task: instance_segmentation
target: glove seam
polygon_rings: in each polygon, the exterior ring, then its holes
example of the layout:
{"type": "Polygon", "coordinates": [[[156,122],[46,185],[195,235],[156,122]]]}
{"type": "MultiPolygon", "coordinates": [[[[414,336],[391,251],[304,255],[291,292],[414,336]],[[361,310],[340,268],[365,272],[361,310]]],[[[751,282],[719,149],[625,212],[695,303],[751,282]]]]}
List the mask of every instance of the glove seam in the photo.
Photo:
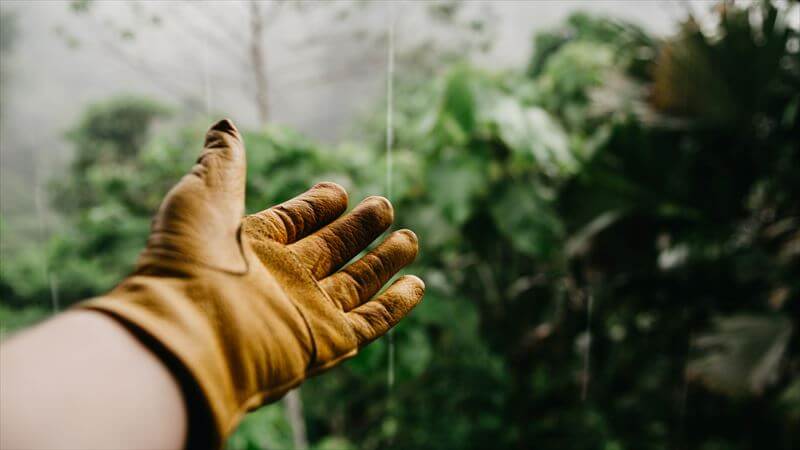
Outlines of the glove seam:
{"type": "MultiPolygon", "coordinates": [[[[282,285],[279,285],[281,290],[290,300],[290,301],[298,311],[307,327],[308,332],[312,342],[312,357],[303,374],[307,377],[330,365],[327,363],[320,367],[316,367],[318,356],[318,350],[317,339],[310,321],[300,305],[292,299],[293,297],[287,293],[282,285]]],[[[314,276],[305,266],[297,255],[293,251],[289,250],[289,257],[294,264],[302,271],[306,273],[311,279],[313,287],[322,298],[329,302],[334,309],[337,309],[344,314],[344,310],[339,308],[336,301],[330,296],[325,291],[320,285],[318,281],[314,276]]],[[[333,359],[333,361],[339,361],[343,358],[350,357],[354,354],[353,351],[358,352],[358,345],[353,349],[346,352],[339,357],[333,359]]],[[[265,269],[269,270],[265,265],[265,269]]]]}
{"type": "MultiPolygon", "coordinates": [[[[308,364],[304,370],[301,380],[305,377],[316,362],[318,357],[318,350],[317,339],[310,320],[304,311],[293,298],[293,297],[285,288],[282,283],[278,283],[277,287],[293,306],[303,320],[311,345],[311,353],[308,364]]],[[[289,251],[289,259],[302,270],[305,270],[298,258],[293,252],[289,251]]],[[[278,278],[266,264],[262,263],[262,267],[274,278],[278,278]]],[[[249,245],[266,245],[262,242],[257,241],[253,242],[249,245]]],[[[314,283],[315,289],[321,290],[315,281],[314,283]]]]}
{"type": "MultiPolygon", "coordinates": [[[[311,322],[303,310],[286,290],[282,284],[278,284],[282,293],[288,298],[290,302],[299,313],[306,327],[312,346],[310,359],[304,371],[303,376],[305,377],[316,362],[318,357],[318,350],[317,339],[312,327],[311,322]]],[[[295,264],[302,265],[296,255],[292,251],[288,251],[290,257],[295,264]]],[[[315,281],[314,285],[317,290],[321,291],[321,290],[315,281]]],[[[269,271],[268,267],[264,265],[265,269],[269,271]]]]}

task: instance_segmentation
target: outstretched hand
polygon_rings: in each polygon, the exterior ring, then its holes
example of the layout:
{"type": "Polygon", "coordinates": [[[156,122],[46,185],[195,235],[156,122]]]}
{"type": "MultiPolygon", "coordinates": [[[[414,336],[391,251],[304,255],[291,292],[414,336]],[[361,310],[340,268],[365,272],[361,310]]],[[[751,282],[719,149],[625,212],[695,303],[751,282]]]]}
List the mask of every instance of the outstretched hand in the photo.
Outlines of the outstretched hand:
{"type": "Polygon", "coordinates": [[[393,208],[384,197],[368,197],[346,214],[348,199],[343,187],[333,183],[320,183],[294,199],[243,218],[246,168],[245,149],[240,135],[231,122],[223,119],[208,131],[204,150],[194,168],[170,191],[153,221],[152,232],[135,273],[107,296],[87,302],[83,306],[108,313],[157,342],[159,348],[185,368],[209,408],[218,440],[233,430],[244,412],[279,398],[303,380],[356,354],[358,349],[384,334],[421,301],[425,284],[415,276],[402,276],[382,293],[378,293],[396,272],[413,261],[418,251],[416,234],[408,230],[396,231],[363,257],[346,265],[393,223],[393,208]]]}

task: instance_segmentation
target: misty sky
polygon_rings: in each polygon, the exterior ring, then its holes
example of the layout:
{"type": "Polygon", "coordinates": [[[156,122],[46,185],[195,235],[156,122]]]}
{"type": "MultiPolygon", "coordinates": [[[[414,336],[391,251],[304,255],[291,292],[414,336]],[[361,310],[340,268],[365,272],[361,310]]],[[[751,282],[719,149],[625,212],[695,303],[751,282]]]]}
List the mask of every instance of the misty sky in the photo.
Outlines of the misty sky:
{"type": "MultiPolygon", "coordinates": [[[[47,179],[69,159],[69,150],[63,140],[64,131],[76,123],[87,104],[121,93],[148,95],[185,111],[194,110],[213,118],[227,115],[246,128],[259,125],[252,96],[253,77],[246,63],[250,49],[248,39],[250,5],[243,2],[156,1],[146,2],[96,2],[89,14],[75,14],[67,1],[1,1],[0,8],[16,14],[17,31],[12,52],[3,61],[3,114],[0,126],[0,199],[5,213],[20,195],[28,198],[33,185],[47,179]],[[133,31],[133,39],[122,39],[127,31],[133,31]]],[[[426,38],[445,43],[452,36],[432,24],[424,12],[425,2],[381,2],[365,8],[352,7],[350,2],[312,3],[303,11],[284,7],[270,22],[264,37],[271,120],[292,126],[317,139],[333,143],[343,136],[355,115],[380,101],[385,92],[385,44],[377,38],[384,36],[390,17],[396,21],[396,44],[399,52],[426,38]]],[[[466,2],[461,13],[465,21],[477,16],[488,21],[495,42],[490,52],[475,56],[476,64],[494,68],[523,65],[531,53],[531,35],[538,30],[555,27],[569,14],[577,9],[628,19],[657,34],[670,33],[688,6],[700,15],[708,10],[712,3],[699,1],[594,1],[488,2],[466,2]]],[[[273,4],[259,3],[262,13],[269,13],[273,4]]]]}

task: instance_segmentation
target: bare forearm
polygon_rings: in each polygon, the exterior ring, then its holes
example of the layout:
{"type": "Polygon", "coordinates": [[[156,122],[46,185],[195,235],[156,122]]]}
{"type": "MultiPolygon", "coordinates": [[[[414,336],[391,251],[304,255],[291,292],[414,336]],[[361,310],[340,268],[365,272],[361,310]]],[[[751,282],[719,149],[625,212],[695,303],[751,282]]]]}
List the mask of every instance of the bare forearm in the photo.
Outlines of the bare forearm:
{"type": "Polygon", "coordinates": [[[0,447],[9,449],[88,448],[156,448],[161,449],[182,448],[187,428],[186,412],[180,387],[165,366],[127,330],[107,316],[89,311],[77,311],[62,314],[37,327],[12,338],[0,345],[0,447]]]}

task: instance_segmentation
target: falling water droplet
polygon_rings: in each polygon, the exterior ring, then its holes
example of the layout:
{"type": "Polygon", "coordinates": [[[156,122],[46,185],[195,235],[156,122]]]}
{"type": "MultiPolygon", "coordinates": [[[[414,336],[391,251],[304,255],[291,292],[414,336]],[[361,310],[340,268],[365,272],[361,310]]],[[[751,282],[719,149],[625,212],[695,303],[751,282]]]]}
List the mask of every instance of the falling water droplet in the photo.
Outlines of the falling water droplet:
{"type": "MultiPolygon", "coordinates": [[[[395,17],[393,4],[391,6],[387,34],[387,59],[386,82],[386,93],[387,97],[386,120],[386,186],[387,198],[391,200],[392,194],[392,179],[393,165],[392,154],[394,139],[393,120],[394,98],[393,92],[394,84],[394,62],[395,56],[394,51],[395,17]]],[[[388,354],[387,375],[387,384],[391,399],[391,392],[393,388],[395,379],[395,349],[394,332],[390,330],[387,337],[388,354]]]]}

